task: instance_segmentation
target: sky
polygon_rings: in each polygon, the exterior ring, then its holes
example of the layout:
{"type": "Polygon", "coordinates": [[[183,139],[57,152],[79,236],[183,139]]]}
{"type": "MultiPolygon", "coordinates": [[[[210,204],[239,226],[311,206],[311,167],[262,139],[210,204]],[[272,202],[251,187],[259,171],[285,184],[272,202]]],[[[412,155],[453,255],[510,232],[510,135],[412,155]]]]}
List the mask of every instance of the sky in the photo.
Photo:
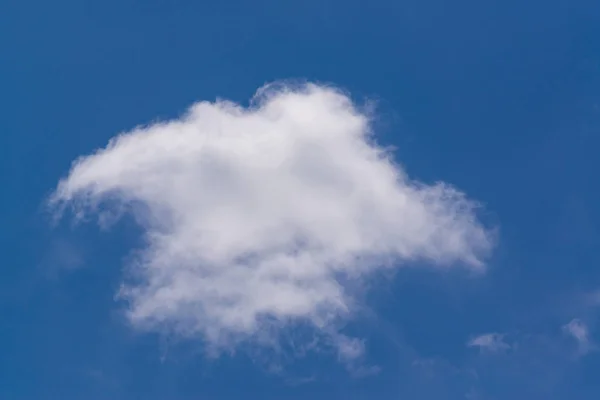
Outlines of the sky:
{"type": "Polygon", "coordinates": [[[6,0],[0,3],[0,167],[3,187],[0,206],[0,399],[13,400],[377,399],[437,400],[442,399],[597,399],[600,395],[600,246],[600,3],[591,0],[507,1],[255,1],[128,0],[74,1],[6,0]]]}

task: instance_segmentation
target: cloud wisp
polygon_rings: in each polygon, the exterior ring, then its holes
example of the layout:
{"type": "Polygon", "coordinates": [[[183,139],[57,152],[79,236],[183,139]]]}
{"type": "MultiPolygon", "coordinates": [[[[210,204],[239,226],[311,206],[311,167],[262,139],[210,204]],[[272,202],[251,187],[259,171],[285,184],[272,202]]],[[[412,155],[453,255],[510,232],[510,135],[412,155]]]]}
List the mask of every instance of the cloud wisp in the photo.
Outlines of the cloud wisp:
{"type": "Polygon", "coordinates": [[[479,348],[480,352],[489,352],[493,353],[502,352],[509,350],[511,346],[504,341],[504,335],[497,333],[489,333],[477,336],[468,341],[467,346],[479,348]]]}
{"type": "Polygon", "coordinates": [[[572,337],[577,343],[579,355],[584,355],[592,351],[596,350],[596,346],[591,339],[589,330],[588,326],[584,322],[579,319],[573,319],[567,324],[562,327],[564,333],[565,333],[572,337]]]}
{"type": "Polygon", "coordinates": [[[452,186],[442,183],[427,185],[409,179],[388,152],[374,143],[370,115],[357,107],[347,95],[330,87],[311,84],[301,86],[269,85],[260,89],[248,108],[226,101],[195,103],[182,118],[141,127],[117,136],[104,148],[75,161],[67,177],[61,180],[49,202],[57,209],[71,208],[75,215],[110,215],[117,217],[130,212],[144,231],[145,244],[127,267],[134,279],[125,281],[119,296],[128,302],[127,315],[134,327],[153,330],[167,330],[189,337],[200,337],[216,351],[249,341],[274,346],[281,328],[297,323],[308,324],[337,348],[343,358],[356,358],[362,353],[362,342],[343,336],[338,329],[356,311],[360,283],[379,268],[394,268],[416,260],[445,267],[460,264],[476,269],[483,269],[483,259],[492,247],[490,235],[475,215],[477,205],[452,186]]]}

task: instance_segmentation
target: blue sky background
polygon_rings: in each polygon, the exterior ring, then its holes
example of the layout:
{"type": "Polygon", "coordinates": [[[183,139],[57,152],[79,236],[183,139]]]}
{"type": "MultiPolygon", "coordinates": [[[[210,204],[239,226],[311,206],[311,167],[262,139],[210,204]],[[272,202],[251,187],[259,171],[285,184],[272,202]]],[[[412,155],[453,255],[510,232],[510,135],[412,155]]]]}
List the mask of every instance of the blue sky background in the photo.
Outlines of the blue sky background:
{"type": "Polygon", "coordinates": [[[591,342],[600,341],[600,302],[591,299],[600,288],[600,183],[600,3],[592,0],[508,1],[501,2],[420,0],[388,1],[245,1],[137,0],[73,1],[5,0],[0,3],[0,167],[3,187],[0,212],[0,399],[308,399],[597,399],[600,395],[600,353],[578,351],[578,342],[564,333],[563,326],[576,317],[588,326],[591,342]],[[427,182],[449,181],[485,204],[485,220],[499,227],[499,241],[485,275],[476,277],[460,272],[401,270],[392,282],[382,283],[369,299],[375,316],[349,327],[368,339],[368,363],[381,367],[380,373],[359,378],[327,355],[316,355],[291,363],[284,372],[274,374],[244,355],[207,361],[196,344],[131,331],[120,318],[114,296],[119,283],[122,260],[136,239],[136,227],[125,222],[109,233],[87,224],[74,229],[66,222],[53,229],[42,211],[44,199],[68,170],[72,159],[105,145],[111,137],[138,124],[179,115],[194,101],[222,97],[244,103],[263,83],[291,77],[334,83],[348,90],[356,99],[375,98],[379,103],[378,142],[397,147],[397,158],[412,176],[427,182]],[[465,346],[471,337],[488,332],[505,333],[509,351],[490,354],[465,346]]]}

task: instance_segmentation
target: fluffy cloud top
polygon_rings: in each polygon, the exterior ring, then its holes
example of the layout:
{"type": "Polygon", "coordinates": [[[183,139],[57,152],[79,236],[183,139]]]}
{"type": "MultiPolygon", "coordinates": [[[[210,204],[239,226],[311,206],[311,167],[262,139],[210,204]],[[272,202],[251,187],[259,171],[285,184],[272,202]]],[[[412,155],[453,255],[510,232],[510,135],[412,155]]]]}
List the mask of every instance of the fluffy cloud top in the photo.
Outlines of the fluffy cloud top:
{"type": "Polygon", "coordinates": [[[393,268],[414,260],[444,266],[459,264],[481,269],[482,259],[491,248],[490,237],[474,213],[475,205],[459,191],[443,183],[428,185],[410,180],[388,154],[373,142],[369,115],[356,107],[348,96],[332,88],[315,85],[296,87],[281,85],[261,88],[248,109],[226,101],[196,103],[181,119],[153,124],[118,135],[103,149],[75,161],[67,177],[61,180],[51,200],[55,207],[73,206],[77,215],[130,212],[145,231],[145,245],[130,266],[136,279],[124,283],[121,294],[128,302],[128,318],[136,326],[148,329],[168,329],[184,335],[198,336],[216,348],[234,345],[241,340],[271,340],[281,326],[296,322],[307,323],[334,340],[343,356],[357,356],[362,352],[360,342],[341,336],[335,327],[351,316],[357,301],[353,287],[379,268],[393,268]]]}

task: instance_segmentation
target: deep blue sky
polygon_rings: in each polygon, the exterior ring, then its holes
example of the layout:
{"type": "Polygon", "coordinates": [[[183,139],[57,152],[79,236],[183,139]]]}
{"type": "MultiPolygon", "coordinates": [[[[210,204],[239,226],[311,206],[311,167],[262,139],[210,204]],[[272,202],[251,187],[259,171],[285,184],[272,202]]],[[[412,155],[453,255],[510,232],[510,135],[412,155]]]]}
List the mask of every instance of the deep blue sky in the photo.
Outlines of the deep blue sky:
{"type": "Polygon", "coordinates": [[[101,2],[75,1],[4,0],[0,5],[0,168],[2,179],[0,247],[0,398],[4,400],[87,399],[248,399],[597,399],[600,395],[600,352],[578,353],[576,341],[561,328],[576,317],[588,327],[591,341],[600,341],[600,311],[588,297],[600,288],[600,155],[600,3],[593,0],[504,1],[376,0],[368,2],[331,0],[277,1],[106,0],[101,2]],[[499,240],[485,276],[406,270],[372,296],[371,303],[378,316],[353,328],[369,339],[369,362],[382,368],[378,375],[359,378],[349,373],[330,356],[294,362],[285,373],[275,375],[243,356],[207,361],[194,343],[174,344],[167,338],[134,333],[121,321],[113,296],[120,280],[120,264],[136,235],[135,227],[124,224],[109,234],[89,224],[72,229],[67,222],[53,229],[42,211],[44,200],[76,157],[106,144],[109,138],[138,124],[181,114],[193,101],[222,97],[245,103],[262,84],[287,77],[329,82],[347,89],[356,99],[375,98],[379,105],[378,142],[397,147],[397,159],[413,177],[428,182],[444,179],[485,204],[485,221],[499,227],[499,240]],[[465,345],[472,336],[490,332],[505,333],[510,352],[483,355],[465,345]]]}

